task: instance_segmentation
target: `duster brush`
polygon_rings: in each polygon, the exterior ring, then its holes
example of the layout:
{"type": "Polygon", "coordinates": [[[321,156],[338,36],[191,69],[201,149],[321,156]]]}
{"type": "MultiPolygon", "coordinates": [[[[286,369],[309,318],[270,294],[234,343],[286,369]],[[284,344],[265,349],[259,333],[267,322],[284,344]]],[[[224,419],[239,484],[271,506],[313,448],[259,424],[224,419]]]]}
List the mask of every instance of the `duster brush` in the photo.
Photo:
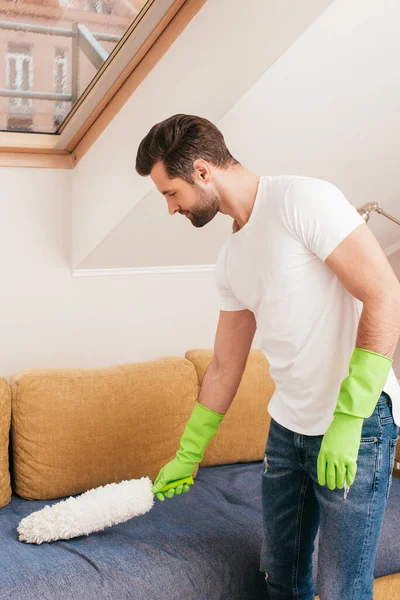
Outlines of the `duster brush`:
{"type": "MultiPolygon", "coordinates": [[[[153,484],[149,477],[143,477],[139,479],[126,480],[119,483],[113,483],[91,489],[77,497],[70,497],[51,506],[47,505],[43,508],[22,519],[17,529],[20,541],[37,544],[59,540],[64,540],[93,533],[124,522],[148,512],[154,506],[154,495],[152,491],[153,484]]],[[[163,492],[182,484],[193,485],[192,476],[170,483],[163,488],[163,492]]]]}

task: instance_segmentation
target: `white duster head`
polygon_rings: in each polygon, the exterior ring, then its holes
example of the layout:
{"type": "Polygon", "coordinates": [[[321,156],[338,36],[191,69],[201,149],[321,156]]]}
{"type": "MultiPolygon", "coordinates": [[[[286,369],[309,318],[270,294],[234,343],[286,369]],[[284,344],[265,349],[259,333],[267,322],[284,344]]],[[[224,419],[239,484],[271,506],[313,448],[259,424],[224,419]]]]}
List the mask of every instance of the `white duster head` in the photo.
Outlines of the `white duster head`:
{"type": "Polygon", "coordinates": [[[141,479],[127,480],[120,483],[114,483],[89,490],[78,497],[70,497],[51,506],[47,505],[42,509],[31,514],[23,519],[17,529],[20,541],[39,544],[64,539],[68,539],[89,534],[126,521],[134,517],[144,514],[150,510],[154,504],[154,496],[152,492],[152,483],[149,477],[142,477],[141,479]]]}

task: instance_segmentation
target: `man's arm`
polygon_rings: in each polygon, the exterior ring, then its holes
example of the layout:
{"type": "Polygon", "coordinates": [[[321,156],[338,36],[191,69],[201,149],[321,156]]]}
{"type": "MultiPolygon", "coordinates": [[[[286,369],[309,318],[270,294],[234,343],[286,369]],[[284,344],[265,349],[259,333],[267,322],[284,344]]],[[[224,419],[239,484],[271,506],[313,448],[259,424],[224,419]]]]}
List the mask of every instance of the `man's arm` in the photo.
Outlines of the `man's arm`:
{"type": "Polygon", "coordinates": [[[333,419],[322,440],[317,462],[318,483],[323,486],[326,482],[330,490],[353,484],[357,470],[357,461],[364,419],[372,415],[387,378],[400,333],[400,285],[376,239],[364,223],[346,237],[327,258],[326,262],[349,292],[364,303],[356,343],[349,365],[349,374],[341,383],[333,419]]]}
{"type": "Polygon", "coordinates": [[[397,345],[400,333],[400,284],[377,240],[366,224],[362,224],[346,237],[326,259],[326,263],[336,275],[348,291],[355,297],[364,303],[359,325],[356,346],[392,358],[397,345]]]}
{"type": "Polygon", "coordinates": [[[175,495],[189,490],[190,484],[186,478],[190,477],[201,460],[208,445],[218,428],[235,396],[242,377],[256,328],[254,314],[247,310],[221,311],[215,341],[213,358],[204,376],[198,401],[187,423],[175,458],[162,468],[154,483],[153,492],[160,501],[164,500],[164,496],[171,498],[175,495]]]}
{"type": "Polygon", "coordinates": [[[246,309],[238,311],[221,311],[214,344],[214,354],[211,362],[204,376],[198,401],[204,406],[220,414],[226,413],[236,394],[244,371],[256,329],[256,324],[254,314],[246,309]]]}

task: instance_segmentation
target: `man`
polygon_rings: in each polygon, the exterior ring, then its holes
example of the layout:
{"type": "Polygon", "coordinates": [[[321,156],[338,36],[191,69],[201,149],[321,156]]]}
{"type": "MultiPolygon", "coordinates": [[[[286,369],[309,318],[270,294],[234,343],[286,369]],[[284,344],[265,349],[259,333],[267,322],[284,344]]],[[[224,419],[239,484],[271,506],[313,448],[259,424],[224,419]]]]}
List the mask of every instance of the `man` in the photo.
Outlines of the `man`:
{"type": "Polygon", "coordinates": [[[135,164],[139,174],[150,177],[166,200],[170,214],[181,213],[197,228],[208,224],[219,211],[234,218],[233,231],[218,256],[216,274],[222,302],[213,357],[203,381],[198,401],[187,424],[176,457],[161,469],[152,489],[160,500],[189,490],[189,486],[177,485],[163,494],[163,487],[192,474],[237,392],[256,328],[277,388],[268,406],[271,419],[262,478],[264,533],[260,564],[271,600],[297,599],[314,600],[311,558],[318,526],[320,531],[317,587],[321,600],[363,600],[372,599],[374,563],[390,483],[400,414],[400,391],[391,366],[400,331],[400,285],[378,243],[356,210],[333,184],[313,178],[293,176],[258,176],[243,167],[229,152],[220,131],[206,119],[188,115],[176,115],[154,126],[140,144],[135,164]]]}

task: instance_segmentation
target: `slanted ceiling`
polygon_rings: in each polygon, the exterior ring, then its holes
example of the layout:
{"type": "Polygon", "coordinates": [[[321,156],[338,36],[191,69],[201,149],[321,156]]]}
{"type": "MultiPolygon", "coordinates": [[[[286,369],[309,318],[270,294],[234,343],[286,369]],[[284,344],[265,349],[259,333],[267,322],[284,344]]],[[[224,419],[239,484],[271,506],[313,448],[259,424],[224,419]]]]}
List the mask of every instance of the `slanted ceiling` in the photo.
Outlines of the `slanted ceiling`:
{"type": "MultiPolygon", "coordinates": [[[[149,93],[147,109],[140,115],[134,97],[119,114],[120,124],[111,123],[102,142],[96,144],[74,172],[75,198],[75,216],[83,215],[80,224],[75,223],[74,267],[81,269],[103,269],[212,264],[231,227],[231,220],[221,215],[203,229],[197,230],[181,215],[169,216],[164,200],[151,185],[134,174],[133,163],[138,142],[152,124],[174,112],[190,112],[208,117],[220,127],[233,154],[247,167],[260,174],[300,174],[324,178],[338,185],[355,206],[376,200],[388,212],[400,216],[400,189],[397,158],[400,154],[400,121],[398,117],[400,86],[397,64],[400,48],[396,25],[400,19],[400,5],[394,1],[385,2],[385,10],[376,11],[376,0],[337,0],[333,2],[302,2],[302,11],[293,11],[293,2],[254,0],[251,4],[253,12],[249,18],[248,2],[235,3],[231,21],[223,18],[226,0],[214,0],[207,3],[157,67],[159,71],[143,83],[149,93]],[[115,177],[107,158],[113,150],[122,157],[121,144],[131,153],[115,177]],[[95,196],[90,196],[85,184],[94,176],[98,177],[95,196]],[[152,85],[160,82],[163,74],[165,83],[156,97],[152,85]],[[101,217],[95,229],[96,206],[101,217]],[[180,69],[173,70],[174,58],[180,69]],[[90,229],[90,214],[95,218],[90,229]]],[[[400,228],[380,215],[372,215],[370,226],[385,249],[395,248],[400,238],[400,228]]],[[[146,102],[146,89],[138,90],[141,102],[146,102]]]]}
{"type": "Polygon", "coordinates": [[[195,232],[192,225],[180,215],[172,217],[152,213],[166,210],[165,203],[153,187],[151,180],[139,177],[134,170],[135,154],[140,141],[154,123],[178,112],[202,115],[217,124],[274,62],[276,62],[333,0],[304,0],[300,3],[294,3],[290,0],[253,0],[249,2],[233,2],[229,0],[209,0],[203,7],[136,91],[73,172],[74,219],[73,238],[73,267],[82,269],[91,268],[104,269],[139,265],[143,267],[165,264],[166,256],[170,265],[213,263],[230,223],[221,216],[220,223],[214,223],[200,232],[195,232]],[[135,234],[141,232],[140,241],[135,234]]]}

